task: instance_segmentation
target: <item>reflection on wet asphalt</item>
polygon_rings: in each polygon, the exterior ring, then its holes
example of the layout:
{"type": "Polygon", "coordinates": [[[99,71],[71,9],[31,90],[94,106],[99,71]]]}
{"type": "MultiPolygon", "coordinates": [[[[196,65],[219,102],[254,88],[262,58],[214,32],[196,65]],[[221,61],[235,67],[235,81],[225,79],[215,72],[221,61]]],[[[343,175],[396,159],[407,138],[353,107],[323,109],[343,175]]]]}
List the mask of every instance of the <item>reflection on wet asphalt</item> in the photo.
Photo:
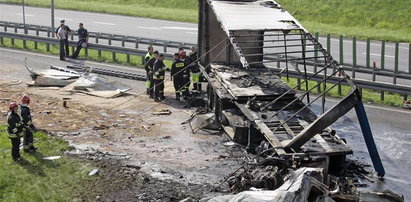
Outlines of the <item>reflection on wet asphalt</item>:
{"type": "MultiPolygon", "coordinates": [[[[410,122],[411,116],[411,111],[403,110],[396,108],[377,108],[366,106],[367,114],[376,144],[386,172],[385,180],[374,183],[373,187],[369,187],[371,190],[376,189],[382,190],[389,189],[396,193],[404,195],[406,201],[411,199],[411,193],[408,191],[411,190],[411,159],[409,156],[411,153],[411,126],[410,122]]],[[[362,135],[361,129],[356,116],[354,108],[332,125],[332,129],[336,130],[336,134],[346,139],[348,144],[353,149],[353,155],[348,156],[348,158],[360,161],[372,165],[364,139],[362,135]]],[[[332,99],[327,99],[326,109],[336,104],[338,100],[332,99]]],[[[321,110],[321,104],[317,103],[310,108],[318,114],[321,110]]]]}

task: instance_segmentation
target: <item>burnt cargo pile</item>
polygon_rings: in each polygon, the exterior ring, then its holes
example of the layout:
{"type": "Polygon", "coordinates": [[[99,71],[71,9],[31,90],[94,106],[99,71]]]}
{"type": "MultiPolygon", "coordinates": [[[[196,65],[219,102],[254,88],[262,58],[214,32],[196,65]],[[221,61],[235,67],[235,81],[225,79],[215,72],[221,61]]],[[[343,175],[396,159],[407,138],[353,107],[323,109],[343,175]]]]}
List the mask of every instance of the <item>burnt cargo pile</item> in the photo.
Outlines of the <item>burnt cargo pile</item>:
{"type": "Polygon", "coordinates": [[[370,191],[366,189],[369,184],[384,177],[385,172],[376,148],[358,88],[327,51],[298,21],[275,1],[233,1],[199,0],[199,19],[198,54],[201,71],[208,82],[207,97],[207,107],[213,111],[214,122],[234,141],[247,146],[250,152],[257,154],[256,158],[246,162],[242,168],[227,179],[230,191],[238,194],[232,196],[244,199],[255,199],[266,196],[272,200],[287,201],[320,201],[324,200],[335,201],[403,201],[402,197],[388,191],[376,190],[370,191]],[[346,143],[330,126],[353,108],[356,112],[374,168],[345,159],[352,151],[346,143]],[[340,102],[325,110],[326,94],[338,85],[348,85],[351,89],[340,102]],[[281,77],[288,78],[289,69],[299,72],[300,78],[296,86],[291,88],[282,81],[281,77]],[[322,107],[319,113],[313,112],[309,106],[320,103],[322,107]],[[258,193],[247,191],[251,189],[264,190],[258,193]],[[304,89],[303,93],[296,93],[296,89],[304,89]],[[309,84],[308,80],[316,81],[316,85],[309,84]],[[314,94],[314,90],[322,92],[314,94]]]}

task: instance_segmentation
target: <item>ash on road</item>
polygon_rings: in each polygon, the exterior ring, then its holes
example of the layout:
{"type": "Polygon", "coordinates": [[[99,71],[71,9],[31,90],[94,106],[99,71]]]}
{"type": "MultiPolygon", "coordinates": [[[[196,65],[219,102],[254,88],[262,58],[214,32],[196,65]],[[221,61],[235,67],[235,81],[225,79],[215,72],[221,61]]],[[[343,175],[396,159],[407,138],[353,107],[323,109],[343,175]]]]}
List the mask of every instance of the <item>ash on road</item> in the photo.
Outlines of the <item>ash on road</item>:
{"type": "MultiPolygon", "coordinates": [[[[69,94],[57,90],[38,88],[27,88],[24,82],[32,80],[24,66],[24,58],[27,57],[30,65],[35,68],[46,69],[52,64],[64,66],[70,63],[60,61],[54,56],[25,52],[12,49],[0,48],[0,69],[1,81],[21,80],[23,84],[11,86],[0,86],[0,97],[9,97],[16,101],[23,92],[33,96],[32,108],[34,121],[39,128],[43,128],[68,141],[76,147],[76,152],[81,156],[95,160],[114,171],[102,175],[101,183],[107,183],[112,179],[119,179],[109,186],[114,191],[101,195],[99,191],[94,192],[93,199],[97,195],[108,200],[118,197],[122,200],[155,200],[168,201],[190,197],[197,198],[211,194],[219,194],[207,192],[216,184],[233,171],[239,167],[246,152],[241,148],[222,145],[227,139],[221,135],[201,134],[192,134],[188,126],[180,124],[189,117],[194,109],[185,109],[177,102],[171,99],[162,104],[157,105],[145,96],[126,96],[113,99],[105,99],[79,94],[69,94]],[[155,116],[150,112],[168,109],[173,113],[169,116],[155,116]],[[66,97],[70,97],[67,108],[62,107],[62,100],[66,97]],[[159,198],[155,198],[156,193],[167,193],[159,198]],[[119,191],[124,186],[129,187],[125,190],[119,191]]],[[[411,172],[408,168],[411,164],[407,154],[411,152],[409,145],[411,141],[410,111],[371,105],[366,107],[380,153],[387,172],[385,181],[379,184],[405,196],[406,199],[411,199],[411,195],[406,191],[411,189],[411,172]]],[[[346,139],[354,151],[353,158],[370,163],[366,148],[354,113],[350,112],[334,124],[338,134],[346,139]]],[[[139,94],[145,91],[144,82],[111,78],[125,83],[132,88],[131,93],[139,94]]],[[[4,116],[0,116],[0,121],[4,123],[6,117],[4,115],[7,103],[3,101],[0,106],[4,116]]],[[[166,96],[172,97],[171,83],[166,83],[166,96]]],[[[108,65],[112,68],[123,69],[136,68],[130,67],[108,65]]],[[[87,63],[91,66],[103,66],[107,68],[107,64],[87,63]]],[[[328,103],[336,102],[329,98],[328,103]]]]}

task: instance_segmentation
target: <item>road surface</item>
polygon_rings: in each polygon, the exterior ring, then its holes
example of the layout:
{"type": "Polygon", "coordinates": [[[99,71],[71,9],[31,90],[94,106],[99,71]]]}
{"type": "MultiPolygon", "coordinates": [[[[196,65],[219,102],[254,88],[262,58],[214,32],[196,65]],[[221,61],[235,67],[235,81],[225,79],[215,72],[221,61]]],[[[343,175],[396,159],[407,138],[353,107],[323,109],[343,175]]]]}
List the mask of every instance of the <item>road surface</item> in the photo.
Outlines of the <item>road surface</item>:
{"type": "MultiPolygon", "coordinates": [[[[411,127],[410,123],[411,111],[397,108],[387,107],[372,104],[372,105],[366,104],[366,109],[376,143],[386,171],[385,181],[377,183],[378,186],[390,189],[405,196],[409,201],[411,198],[411,193],[407,191],[411,189],[411,170],[409,169],[411,161],[408,155],[411,153],[411,127]]],[[[0,48],[0,73],[2,76],[2,80],[11,80],[16,79],[23,80],[23,82],[31,80],[28,72],[24,67],[24,58],[27,58],[31,67],[44,69],[49,68],[50,64],[54,64],[64,66],[70,63],[59,61],[58,57],[56,56],[27,52],[20,50],[5,48],[0,48]]],[[[346,139],[350,147],[354,150],[354,154],[350,158],[371,164],[362,134],[354,110],[352,110],[341,118],[332,126],[337,132],[337,134],[346,139]]],[[[121,79],[117,81],[124,82],[133,87],[132,92],[137,94],[145,91],[144,86],[144,82],[140,82],[121,79]]],[[[129,67],[101,63],[87,62],[88,65],[99,67],[109,67],[113,69],[129,69],[129,67]]],[[[329,98],[327,102],[328,107],[335,105],[338,100],[329,98]]],[[[313,104],[313,111],[320,111],[320,104],[313,104]]],[[[145,73],[137,69],[136,72],[145,73]]]]}
{"type": "MultiPolygon", "coordinates": [[[[82,12],[78,11],[55,9],[55,26],[58,26],[59,20],[66,19],[66,24],[72,28],[77,28],[79,22],[83,22],[89,31],[151,38],[165,40],[179,41],[189,43],[197,43],[197,24],[142,18],[124,16],[107,14],[82,12]]],[[[26,23],[38,25],[51,26],[51,18],[50,9],[45,8],[25,7],[26,23]]],[[[21,23],[23,22],[22,6],[14,5],[0,4],[0,20],[21,23]]],[[[399,50],[399,69],[403,71],[408,71],[409,67],[409,43],[401,43],[399,50]]],[[[386,43],[385,66],[386,69],[394,69],[394,63],[395,49],[393,43],[386,43]]],[[[381,42],[373,41],[371,45],[370,61],[375,61],[378,67],[380,67],[381,55],[381,42]]],[[[357,40],[357,64],[366,66],[366,42],[357,40]]],[[[348,39],[344,41],[344,62],[352,64],[352,41],[348,39]]],[[[335,38],[331,38],[331,53],[338,62],[339,59],[339,40],[335,38]]],[[[322,36],[319,41],[326,47],[326,39],[322,36]]]]}

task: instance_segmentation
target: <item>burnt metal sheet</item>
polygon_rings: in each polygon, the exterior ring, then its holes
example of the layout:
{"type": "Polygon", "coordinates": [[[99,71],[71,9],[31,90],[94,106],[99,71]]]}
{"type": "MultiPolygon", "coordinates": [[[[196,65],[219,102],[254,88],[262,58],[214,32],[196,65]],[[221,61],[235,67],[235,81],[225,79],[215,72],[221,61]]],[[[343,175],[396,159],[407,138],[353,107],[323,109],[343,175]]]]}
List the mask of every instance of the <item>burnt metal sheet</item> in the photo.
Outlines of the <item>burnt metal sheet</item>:
{"type": "MultiPolygon", "coordinates": [[[[268,96],[278,96],[284,93],[290,89],[280,78],[273,74],[269,72],[265,71],[254,71],[254,72],[237,69],[229,68],[228,66],[218,65],[213,64],[212,67],[215,71],[216,75],[233,97],[237,98],[241,97],[268,96]]],[[[294,92],[290,92],[290,94],[294,95],[294,92]]]]}
{"type": "Polygon", "coordinates": [[[282,6],[274,1],[263,0],[265,1],[224,1],[210,0],[208,1],[215,13],[219,21],[226,32],[237,30],[291,30],[300,29],[305,31],[304,29],[295,18],[281,7],[282,6]]]}

